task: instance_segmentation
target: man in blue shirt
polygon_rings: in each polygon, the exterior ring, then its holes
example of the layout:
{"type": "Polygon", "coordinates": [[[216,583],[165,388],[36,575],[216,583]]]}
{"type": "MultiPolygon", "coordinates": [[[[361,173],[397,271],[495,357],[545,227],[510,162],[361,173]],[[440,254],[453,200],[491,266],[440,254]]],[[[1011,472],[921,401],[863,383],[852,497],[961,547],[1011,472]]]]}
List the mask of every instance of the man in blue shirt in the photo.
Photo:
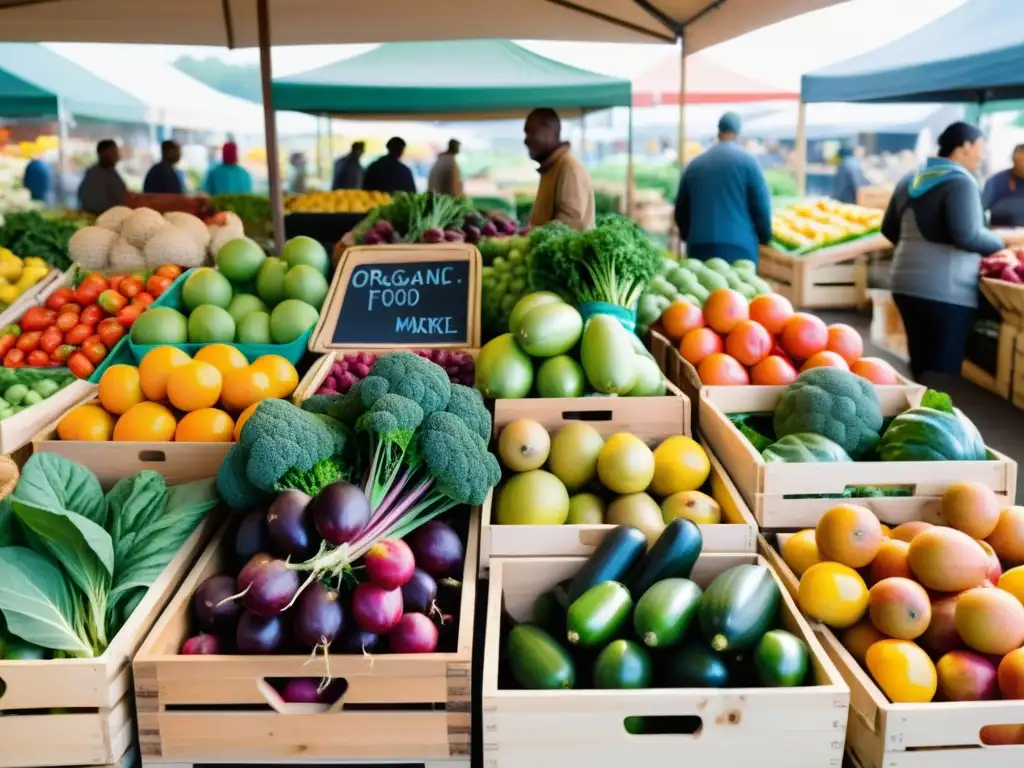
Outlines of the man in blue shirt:
{"type": "Polygon", "coordinates": [[[985,184],[983,194],[983,207],[990,212],[990,227],[1024,227],[1024,145],[1019,145],[1014,148],[1011,168],[994,174],[985,184]]]}
{"type": "Polygon", "coordinates": [[[771,203],[769,190],[763,174],[755,158],[736,143],[741,124],[740,116],[728,111],[718,122],[718,143],[688,164],[682,176],[676,201],[675,218],[681,240],[685,241],[687,256],[705,261],[717,256],[731,263],[741,258],[757,262],[759,244],[767,244],[771,237],[771,203]]]}
{"type": "Polygon", "coordinates": [[[181,157],[181,149],[177,142],[169,139],[161,143],[161,160],[152,166],[144,180],[143,192],[158,194],[184,194],[183,175],[175,168],[181,157]]]}
{"type": "Polygon", "coordinates": [[[47,165],[34,155],[24,170],[23,185],[30,193],[32,200],[46,202],[49,196],[51,184],[51,174],[47,165]]]}

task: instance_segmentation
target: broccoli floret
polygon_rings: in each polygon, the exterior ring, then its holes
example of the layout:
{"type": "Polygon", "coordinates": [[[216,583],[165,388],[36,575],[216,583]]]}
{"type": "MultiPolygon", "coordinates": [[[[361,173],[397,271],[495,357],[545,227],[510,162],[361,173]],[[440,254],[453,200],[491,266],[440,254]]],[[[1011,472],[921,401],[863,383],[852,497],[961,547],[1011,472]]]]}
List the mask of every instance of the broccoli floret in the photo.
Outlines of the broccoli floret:
{"type": "Polygon", "coordinates": [[[348,454],[351,450],[352,446],[353,431],[351,427],[325,414],[313,414],[330,430],[333,441],[333,454],[340,456],[348,454]]]}
{"type": "Polygon", "coordinates": [[[370,379],[383,378],[387,384],[387,391],[404,396],[416,402],[426,414],[444,410],[448,404],[451,394],[451,384],[445,371],[434,363],[411,352],[400,351],[387,354],[378,359],[370,369],[370,376],[364,379],[364,387],[371,386],[373,395],[379,396],[386,393],[376,389],[380,385],[375,382],[369,386],[365,383],[370,379]]]}
{"type": "Polygon", "coordinates": [[[368,409],[372,407],[376,401],[391,391],[390,384],[387,379],[379,376],[375,376],[371,375],[360,381],[359,395],[363,406],[368,409]]]}
{"type": "Polygon", "coordinates": [[[263,507],[270,503],[272,495],[253,485],[248,479],[246,473],[246,465],[248,457],[248,449],[239,442],[231,448],[223,460],[217,474],[216,484],[219,495],[231,509],[240,510],[263,507]]]}
{"type": "Polygon", "coordinates": [[[330,409],[342,399],[342,395],[319,394],[321,395],[313,395],[302,402],[301,407],[305,411],[316,414],[327,414],[330,409]]]}
{"type": "Polygon", "coordinates": [[[469,428],[459,417],[447,412],[437,412],[426,417],[420,432],[420,452],[427,470],[435,482],[434,489],[450,499],[454,504],[479,505],[483,503],[490,489],[500,481],[501,471],[497,459],[489,452],[486,442],[469,428]]]}
{"type": "Polygon", "coordinates": [[[879,442],[883,419],[877,395],[872,384],[865,379],[837,368],[821,367],[803,372],[782,394],[776,408],[773,423],[777,438],[799,433],[814,433],[826,437],[842,447],[850,456],[856,459],[871,451],[879,442]]]}
{"type": "Polygon", "coordinates": [[[357,423],[357,433],[366,440],[367,448],[365,454],[369,459],[369,475],[365,489],[371,509],[375,509],[383,499],[401,469],[407,450],[424,418],[423,411],[417,403],[403,396],[391,393],[380,397],[367,412],[360,417],[357,423]]]}
{"type": "Polygon", "coordinates": [[[329,406],[326,414],[340,422],[354,428],[358,419],[367,409],[362,400],[361,393],[364,380],[360,380],[355,383],[346,394],[329,406]]]}
{"type": "Polygon", "coordinates": [[[459,417],[473,432],[477,434],[487,443],[491,438],[492,426],[491,416],[484,403],[482,395],[477,389],[458,384],[451,384],[451,397],[445,410],[459,417]]]}
{"type": "Polygon", "coordinates": [[[299,490],[310,496],[314,496],[326,486],[346,478],[346,466],[337,456],[332,456],[317,461],[310,470],[301,471],[294,467],[288,470],[275,485],[275,491],[281,491],[291,489],[299,490]]]}

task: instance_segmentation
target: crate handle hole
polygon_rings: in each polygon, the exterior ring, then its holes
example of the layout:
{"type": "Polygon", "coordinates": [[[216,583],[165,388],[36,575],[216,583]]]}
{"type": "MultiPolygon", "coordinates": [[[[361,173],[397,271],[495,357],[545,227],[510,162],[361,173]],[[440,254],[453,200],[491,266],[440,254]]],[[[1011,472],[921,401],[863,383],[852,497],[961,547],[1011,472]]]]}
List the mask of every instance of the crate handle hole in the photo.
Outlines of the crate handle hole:
{"type": "Polygon", "coordinates": [[[563,421],[592,421],[596,422],[603,421],[610,421],[614,418],[611,410],[603,410],[601,411],[566,411],[562,412],[561,417],[563,421]]]}
{"type": "Polygon", "coordinates": [[[164,451],[156,450],[144,450],[139,453],[138,457],[140,462],[151,463],[166,462],[166,454],[164,451]]]}
{"type": "Polygon", "coordinates": [[[987,747],[1010,746],[1019,746],[1024,745],[1024,723],[1004,724],[986,726],[980,729],[980,739],[982,744],[987,747]]]}
{"type": "Polygon", "coordinates": [[[343,678],[334,678],[329,680],[319,677],[284,677],[282,678],[266,678],[259,681],[257,686],[271,708],[282,714],[314,714],[340,711],[349,683],[343,678]]]}
{"type": "Polygon", "coordinates": [[[7,688],[5,681],[1,678],[0,679],[0,698],[2,698],[6,692],[7,688]]]}
{"type": "MultiPolygon", "coordinates": [[[[673,716],[636,716],[626,717],[623,722],[623,726],[627,733],[634,736],[681,735],[696,738],[700,736],[703,728],[703,722],[701,717],[695,715],[673,716]]],[[[736,724],[730,719],[729,724],[736,724]]]]}

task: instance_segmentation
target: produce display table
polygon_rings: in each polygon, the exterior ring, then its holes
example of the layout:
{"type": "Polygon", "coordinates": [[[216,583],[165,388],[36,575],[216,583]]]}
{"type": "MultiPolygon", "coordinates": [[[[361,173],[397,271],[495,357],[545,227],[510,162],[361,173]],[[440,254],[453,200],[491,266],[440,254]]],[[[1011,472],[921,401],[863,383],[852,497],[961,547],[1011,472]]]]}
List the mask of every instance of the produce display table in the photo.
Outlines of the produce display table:
{"type": "Polygon", "coordinates": [[[983,297],[998,311],[1002,321],[999,327],[995,356],[995,371],[991,372],[966,358],[960,371],[963,378],[1003,398],[1010,398],[1014,375],[1015,349],[1018,337],[1024,327],[1024,285],[1019,285],[996,279],[983,277],[978,284],[983,297]]]}
{"type": "Polygon", "coordinates": [[[768,281],[776,292],[786,297],[798,308],[859,308],[867,305],[867,254],[891,247],[889,241],[879,233],[814,251],[806,255],[786,253],[770,246],[761,246],[758,274],[768,281]]]}
{"type": "Polygon", "coordinates": [[[284,217],[285,225],[285,237],[289,239],[299,236],[308,236],[320,242],[330,252],[338,241],[349,232],[367,215],[363,213],[289,213],[284,217]]]}

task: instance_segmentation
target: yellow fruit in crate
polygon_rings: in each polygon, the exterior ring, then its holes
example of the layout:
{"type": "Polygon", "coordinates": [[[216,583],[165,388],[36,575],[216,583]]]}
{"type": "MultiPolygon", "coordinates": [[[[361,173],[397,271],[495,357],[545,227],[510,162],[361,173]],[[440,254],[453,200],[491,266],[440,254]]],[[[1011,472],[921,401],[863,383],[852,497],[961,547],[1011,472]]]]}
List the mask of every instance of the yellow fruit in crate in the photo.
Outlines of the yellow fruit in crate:
{"type": "Polygon", "coordinates": [[[163,401],[167,395],[167,380],[174,369],[188,364],[192,361],[187,353],[175,347],[167,346],[159,346],[147,353],[139,365],[139,370],[142,392],[148,400],[155,402],[163,401]]]}
{"type": "Polygon", "coordinates": [[[200,349],[194,356],[195,360],[211,364],[224,376],[234,370],[245,368],[249,363],[245,356],[238,348],[225,344],[209,344],[200,349]]]}
{"type": "Polygon", "coordinates": [[[598,455],[597,468],[598,477],[605,488],[617,494],[626,495],[645,491],[651,483],[655,469],[655,460],[652,452],[637,436],[623,432],[609,436],[598,455]]]}
{"type": "Polygon", "coordinates": [[[890,700],[895,703],[926,703],[933,700],[937,687],[937,671],[927,653],[912,641],[889,639],[885,639],[875,643],[868,648],[866,655],[866,662],[869,672],[890,700]]]}
{"type": "Polygon", "coordinates": [[[76,408],[63,417],[58,424],[57,429],[58,437],[64,441],[107,441],[111,439],[115,427],[114,417],[98,404],[86,404],[76,408]]]}
{"type": "Polygon", "coordinates": [[[121,415],[114,427],[113,439],[117,441],[161,442],[172,440],[177,426],[175,418],[171,411],[161,404],[152,402],[143,402],[137,404],[121,415]]]}
{"type": "Polygon", "coordinates": [[[240,439],[242,428],[258,407],[260,401],[258,401],[245,408],[239,416],[235,423],[232,438],[237,443],[240,439]]]}
{"type": "Polygon", "coordinates": [[[223,381],[220,371],[210,363],[199,361],[191,361],[190,363],[174,369],[167,380],[167,396],[171,404],[178,409],[187,412],[214,407],[220,399],[223,381]]]}
{"type": "Polygon", "coordinates": [[[224,378],[221,396],[222,406],[230,412],[241,412],[253,404],[270,397],[273,390],[273,384],[269,376],[263,371],[255,370],[250,366],[246,368],[234,371],[224,378]]]}
{"type": "Polygon", "coordinates": [[[798,602],[801,609],[808,616],[823,622],[830,627],[842,629],[853,625],[864,616],[868,603],[868,590],[861,576],[850,567],[835,562],[822,562],[811,566],[801,577],[798,592],[798,602]]]}
{"type": "Polygon", "coordinates": [[[190,412],[181,419],[175,431],[174,440],[178,442],[231,442],[233,438],[234,423],[229,415],[223,411],[215,408],[205,408],[190,412]]]}
{"type": "Polygon", "coordinates": [[[101,405],[110,413],[116,415],[121,415],[134,405],[144,400],[141,384],[141,377],[137,367],[123,364],[110,366],[103,374],[98,385],[98,394],[101,405]]]}
{"type": "Polygon", "coordinates": [[[285,358],[279,355],[263,355],[252,364],[252,369],[266,373],[270,378],[272,389],[271,398],[285,398],[291,396],[299,382],[299,376],[294,366],[285,358]]]}
{"type": "Polygon", "coordinates": [[[699,525],[715,525],[721,522],[721,506],[713,498],[699,491],[681,491],[666,498],[661,505],[662,516],[666,524],[677,518],[687,519],[699,525]]]}
{"type": "Polygon", "coordinates": [[[781,554],[785,562],[794,572],[798,577],[803,575],[812,566],[822,561],[816,543],[814,529],[806,529],[788,537],[781,547],[781,554]]]}
{"type": "Polygon", "coordinates": [[[998,587],[1003,590],[1008,592],[1018,599],[1024,605],[1024,566],[1018,566],[1009,569],[1001,575],[998,581],[998,587]]]}
{"type": "Polygon", "coordinates": [[[691,438],[683,435],[675,435],[664,440],[654,451],[655,471],[649,490],[658,496],[668,496],[685,491],[694,491],[700,488],[707,479],[710,471],[710,462],[703,448],[691,438]]]}

